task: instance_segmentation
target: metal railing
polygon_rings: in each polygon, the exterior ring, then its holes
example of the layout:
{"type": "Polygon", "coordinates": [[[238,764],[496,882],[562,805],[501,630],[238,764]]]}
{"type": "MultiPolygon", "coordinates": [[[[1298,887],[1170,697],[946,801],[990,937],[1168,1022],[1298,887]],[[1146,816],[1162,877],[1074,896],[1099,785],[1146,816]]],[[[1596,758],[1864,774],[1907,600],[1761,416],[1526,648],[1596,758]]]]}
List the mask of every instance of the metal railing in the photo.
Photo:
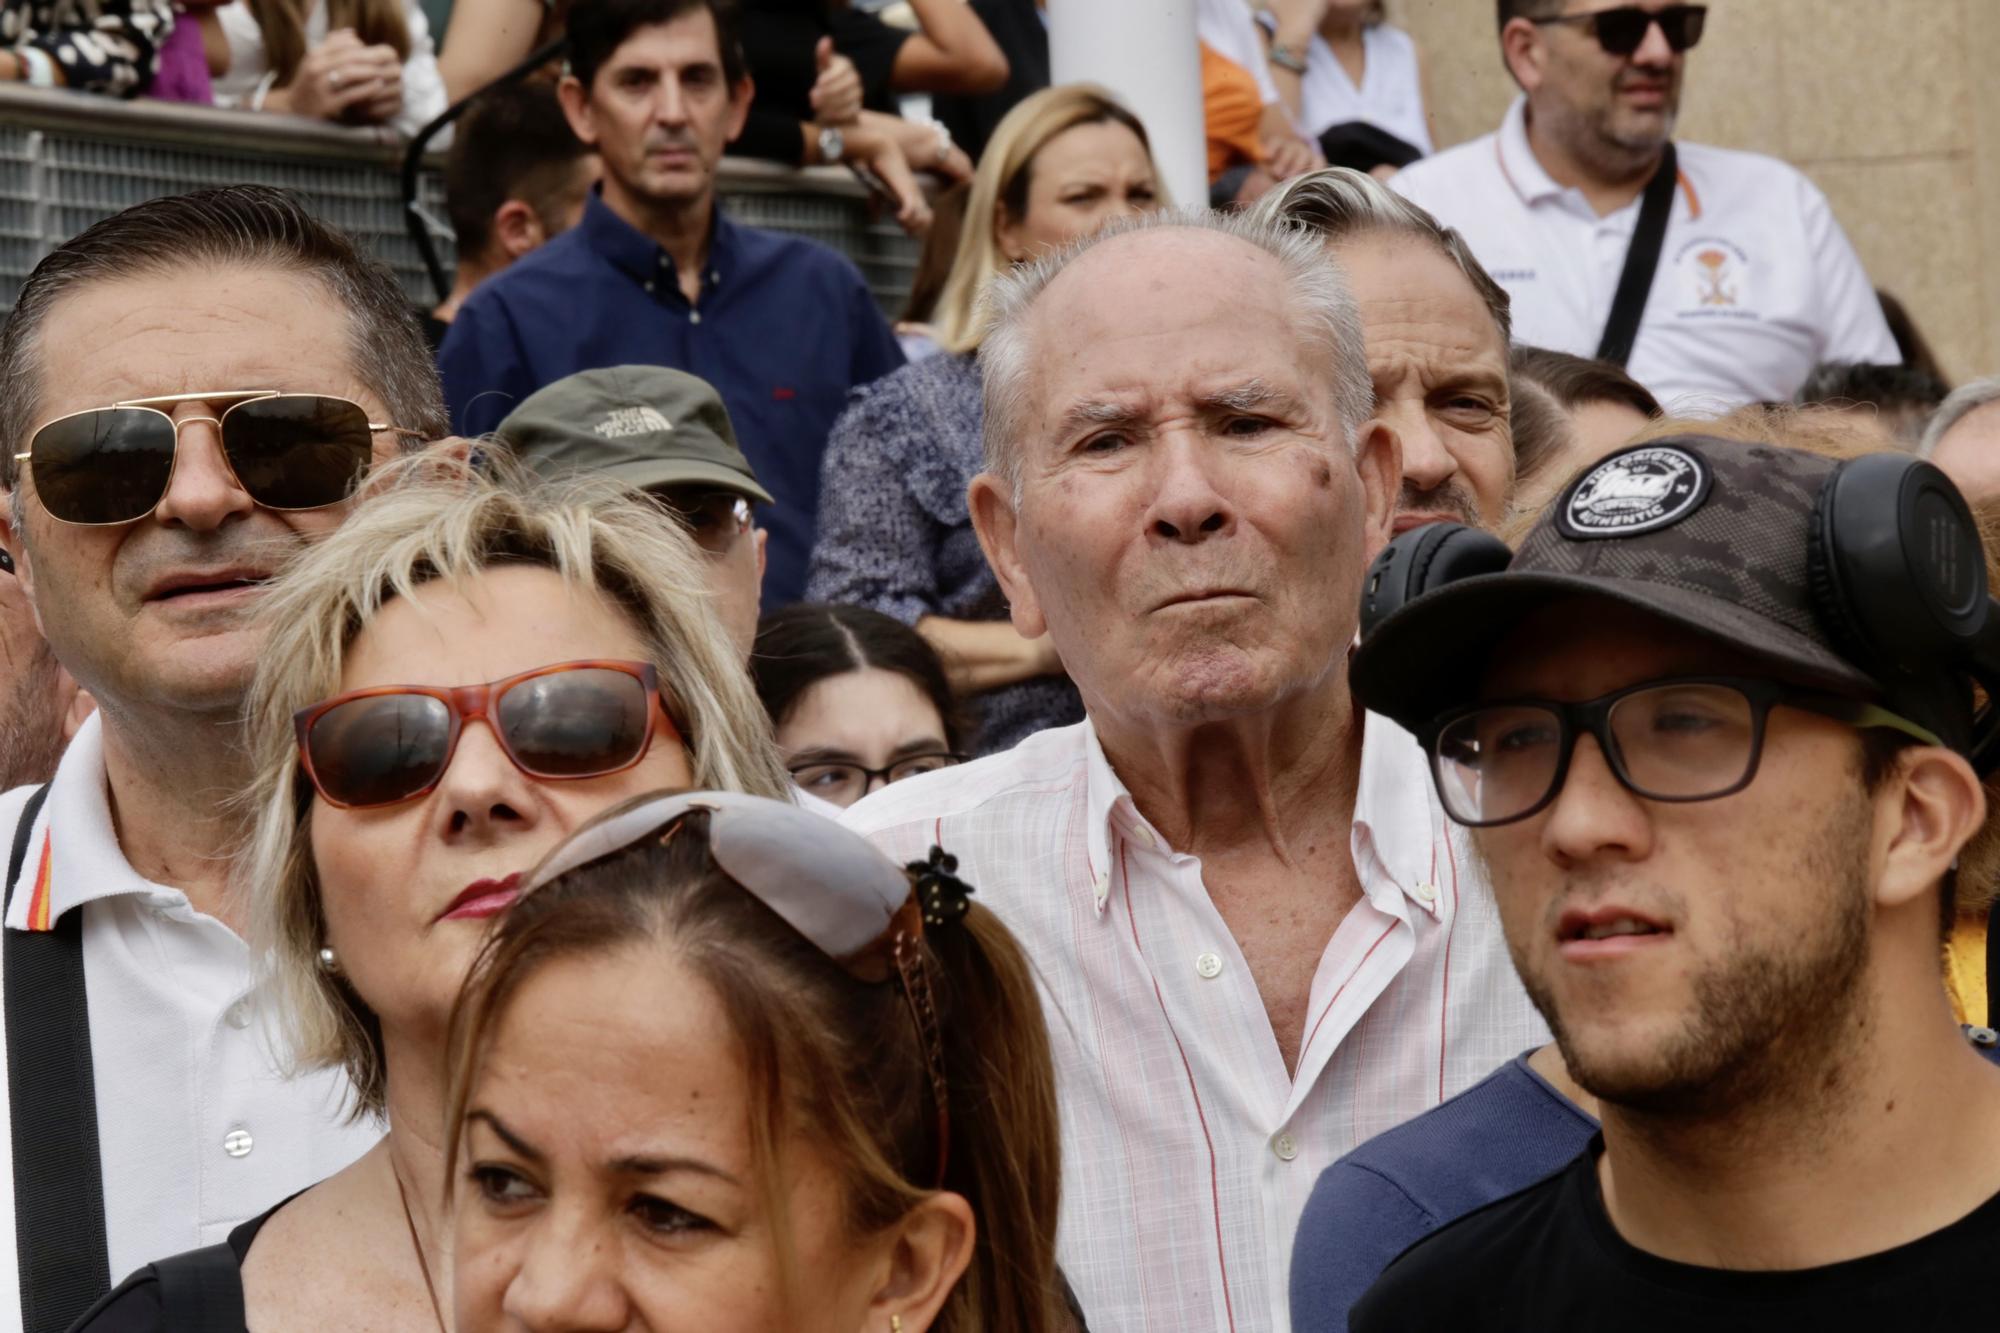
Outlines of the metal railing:
{"type": "MultiPolygon", "coordinates": [[[[23,279],[54,246],[105,216],[150,198],[214,184],[261,183],[293,190],[319,217],[344,228],[395,271],[414,301],[434,300],[416,247],[405,231],[399,189],[400,142],[384,131],[342,128],[297,118],[146,101],[130,102],[0,84],[0,312],[11,307],[23,279]]],[[[810,237],[843,252],[859,266],[886,312],[894,313],[909,289],[918,249],[890,220],[875,219],[866,192],[848,173],[828,169],[794,170],[757,162],[725,158],[720,185],[724,207],[740,222],[810,237]]],[[[432,217],[442,218],[442,187],[434,169],[420,182],[420,199],[432,217]]],[[[450,237],[441,232],[438,243],[449,261],[450,237]]]]}

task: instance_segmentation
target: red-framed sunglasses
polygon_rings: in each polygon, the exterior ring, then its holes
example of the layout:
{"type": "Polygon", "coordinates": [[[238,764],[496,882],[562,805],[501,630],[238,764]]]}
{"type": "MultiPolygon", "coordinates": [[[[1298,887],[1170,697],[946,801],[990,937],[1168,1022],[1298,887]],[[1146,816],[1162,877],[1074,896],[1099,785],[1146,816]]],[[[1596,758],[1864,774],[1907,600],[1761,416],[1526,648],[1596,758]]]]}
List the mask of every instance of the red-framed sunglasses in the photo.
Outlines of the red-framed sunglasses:
{"type": "Polygon", "coordinates": [[[659,730],[679,741],[685,736],[668,711],[653,665],[631,661],[587,660],[550,665],[489,683],[456,687],[379,686],[341,694],[296,712],[294,720],[302,768],[320,797],[336,808],[375,808],[415,799],[433,790],[447,772],[466,722],[486,721],[509,760],[524,774],[545,782],[609,776],[639,764],[659,730]]]}

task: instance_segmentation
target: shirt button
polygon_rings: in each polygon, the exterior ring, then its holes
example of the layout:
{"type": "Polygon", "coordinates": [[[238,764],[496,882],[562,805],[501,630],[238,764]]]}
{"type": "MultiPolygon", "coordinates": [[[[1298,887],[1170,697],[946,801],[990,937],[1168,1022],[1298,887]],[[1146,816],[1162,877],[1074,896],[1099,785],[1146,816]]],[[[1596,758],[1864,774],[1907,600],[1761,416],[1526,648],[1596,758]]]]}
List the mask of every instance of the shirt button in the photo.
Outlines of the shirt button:
{"type": "Polygon", "coordinates": [[[223,1148],[226,1154],[233,1158],[243,1158],[251,1152],[254,1145],[253,1136],[245,1129],[239,1128],[230,1131],[223,1140],[223,1148]]]}
{"type": "Polygon", "coordinates": [[[1294,1160],[1298,1154],[1298,1148],[1294,1139],[1288,1134],[1280,1133],[1272,1142],[1272,1150],[1279,1159],[1288,1162],[1294,1160]]]}
{"type": "Polygon", "coordinates": [[[1976,1045],[1984,1047],[1992,1047],[2000,1043],[2000,1033],[1989,1027],[1978,1026],[1970,1028],[1967,1033],[1971,1041],[1976,1045]]]}
{"type": "Polygon", "coordinates": [[[1434,902],[1438,896],[1437,886],[1428,882],[1418,884],[1415,890],[1416,896],[1422,901],[1428,904],[1434,902]]]}
{"type": "Polygon", "coordinates": [[[644,285],[644,290],[649,294],[655,292],[655,283],[649,280],[644,285]]]}
{"type": "Polygon", "coordinates": [[[1214,952],[1203,952],[1197,957],[1195,965],[1198,975],[1205,979],[1213,979],[1221,973],[1223,967],[1221,958],[1214,952]]]}
{"type": "Polygon", "coordinates": [[[224,1015],[225,1022],[231,1029],[242,1030],[250,1025],[250,1007],[247,1000],[238,1000],[227,1008],[224,1015]]]}

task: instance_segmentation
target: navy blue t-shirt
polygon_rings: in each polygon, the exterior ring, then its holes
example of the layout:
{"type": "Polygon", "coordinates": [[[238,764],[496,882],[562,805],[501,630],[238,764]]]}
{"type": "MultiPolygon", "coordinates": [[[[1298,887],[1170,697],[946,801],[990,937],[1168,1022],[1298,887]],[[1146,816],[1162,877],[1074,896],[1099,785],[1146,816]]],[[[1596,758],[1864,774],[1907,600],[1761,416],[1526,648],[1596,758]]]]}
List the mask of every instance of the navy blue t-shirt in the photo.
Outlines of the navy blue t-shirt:
{"type": "Polygon", "coordinates": [[[843,256],[813,241],[735,224],[717,209],[699,304],[689,305],[672,260],[655,241],[622,219],[593,193],[580,224],[480,285],[459,311],[438,355],[455,431],[468,437],[490,432],[526,395],[578,371],[627,364],[661,364],[697,375],[717,388],[756,476],[776,501],[759,516],[770,534],[764,596],[767,610],[798,599],[803,592],[814,535],[825,442],[850,390],[902,365],[904,357],[857,268],[843,256]]]}
{"type": "Polygon", "coordinates": [[[1534,1072],[1522,1055],[1443,1104],[1360,1145],[1322,1172],[1309,1199],[1295,1241],[1290,1280],[1291,1318],[1296,1333],[1346,1333],[1351,1308],[1398,1255],[1425,1236],[1463,1216],[1554,1175],[1584,1152],[1598,1129],[1597,1122],[1534,1072]]]}

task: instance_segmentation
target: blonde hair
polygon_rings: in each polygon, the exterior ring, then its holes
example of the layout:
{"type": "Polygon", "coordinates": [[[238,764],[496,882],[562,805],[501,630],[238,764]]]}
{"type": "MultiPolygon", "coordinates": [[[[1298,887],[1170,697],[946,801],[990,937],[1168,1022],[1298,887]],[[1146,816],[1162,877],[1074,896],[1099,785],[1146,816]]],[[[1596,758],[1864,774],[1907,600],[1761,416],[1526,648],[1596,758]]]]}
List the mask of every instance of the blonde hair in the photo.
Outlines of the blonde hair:
{"type": "Polygon", "coordinates": [[[1167,204],[1163,182],[1142,122],[1106,88],[1082,82],[1042,89],[1015,105],[1000,122],[980,158],[959,230],[957,254],[929,319],[940,346],[952,353],[976,352],[986,331],[980,299],[992,280],[1012,266],[999,247],[998,222],[1002,208],[1015,215],[1025,214],[1026,185],[1036,156],[1049,141],[1074,127],[1111,121],[1127,126],[1139,139],[1152,165],[1162,207],[1167,204]]]}
{"type": "Polygon", "coordinates": [[[695,786],[789,799],[791,790],[745,668],[707,603],[702,553],[658,504],[603,479],[539,480],[508,459],[488,459],[478,471],[462,460],[432,450],[392,464],[375,477],[353,516],[305,554],[272,585],[260,610],[266,643],[245,705],[255,776],[244,796],[253,828],[236,889],[250,917],[252,940],[270,977],[293,1066],[300,1069],[344,1067],[356,1088],[355,1114],[384,1109],[385,1075],[379,1023],[352,989],[316,965],[326,928],[307,825],[315,793],[299,768],[292,715],[339,691],[345,654],[382,606],[436,580],[458,588],[496,565],[548,567],[574,587],[598,589],[623,610],[642,634],[688,748],[695,786]]]}

